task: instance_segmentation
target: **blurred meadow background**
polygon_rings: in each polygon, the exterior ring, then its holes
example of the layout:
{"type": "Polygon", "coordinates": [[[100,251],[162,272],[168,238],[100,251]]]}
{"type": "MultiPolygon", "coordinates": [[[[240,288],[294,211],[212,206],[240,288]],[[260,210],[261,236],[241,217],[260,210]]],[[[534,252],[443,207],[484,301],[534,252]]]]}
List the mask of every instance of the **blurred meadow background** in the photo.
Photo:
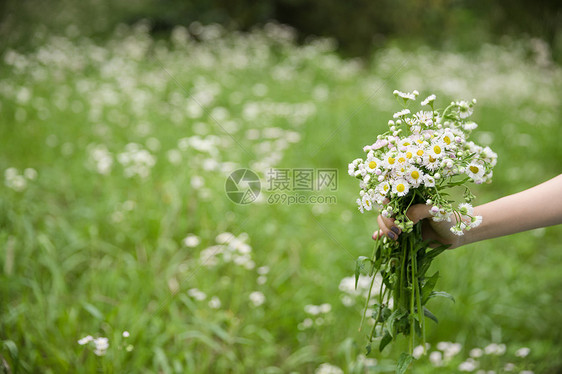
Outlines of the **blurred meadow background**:
{"type": "MultiPolygon", "coordinates": [[[[366,330],[358,331],[365,295],[362,278],[356,291],[352,285],[356,257],[372,253],[371,233],[376,229],[376,213],[362,215],[356,210],[357,181],[347,175],[347,163],[363,155],[362,146],[372,143],[399,106],[391,91],[418,89],[421,99],[434,92],[439,108],[454,100],[476,98],[474,140],[499,153],[493,183],[474,187],[477,205],[532,186],[562,173],[561,120],[562,57],[561,10],[557,2],[455,1],[360,1],[349,3],[334,1],[177,1],[138,0],[121,3],[102,0],[77,1],[3,1],[0,28],[0,295],[0,373],[120,372],[125,373],[393,373],[395,360],[407,342],[365,355],[366,330]],[[269,168],[338,169],[338,190],[315,192],[338,198],[334,204],[284,204],[269,200],[266,179],[269,168]],[[263,190],[256,203],[236,205],[225,195],[225,178],[237,168],[250,168],[260,175],[263,190]]],[[[428,322],[429,354],[416,360],[411,373],[562,373],[562,227],[552,227],[474,244],[445,253],[433,266],[442,273],[437,288],[453,294],[457,302],[434,300],[429,305],[441,322],[428,322]]]]}

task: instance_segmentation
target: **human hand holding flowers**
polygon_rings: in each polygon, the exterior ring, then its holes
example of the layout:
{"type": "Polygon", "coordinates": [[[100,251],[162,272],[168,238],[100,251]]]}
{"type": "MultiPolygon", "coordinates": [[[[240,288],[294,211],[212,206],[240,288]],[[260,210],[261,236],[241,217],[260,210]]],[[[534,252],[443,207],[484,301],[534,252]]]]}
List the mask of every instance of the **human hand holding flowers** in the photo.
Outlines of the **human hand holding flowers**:
{"type": "Polygon", "coordinates": [[[379,226],[381,231],[375,236],[376,243],[371,257],[360,256],[357,261],[355,276],[357,280],[362,271],[373,278],[363,316],[364,319],[373,294],[379,296],[371,316],[374,322],[368,337],[367,352],[371,350],[372,343],[377,338],[380,352],[401,333],[409,339],[409,353],[402,353],[396,371],[403,374],[413,359],[412,352],[417,334],[425,347],[425,318],[437,319],[424,305],[434,297],[454,298],[445,292],[433,291],[440,273],[428,274],[429,267],[434,258],[448,248],[459,245],[460,239],[455,238],[479,226],[483,218],[476,214],[470,203],[474,197],[466,183],[471,182],[478,184],[491,181],[492,169],[496,162],[497,155],[488,147],[482,147],[468,140],[470,134],[478,125],[468,120],[476,102],[456,101],[442,110],[434,108],[435,95],[429,95],[421,104],[432,109],[413,114],[406,108],[410,101],[415,101],[419,92],[405,93],[395,90],[394,95],[404,105],[404,109],[394,114],[393,119],[388,122],[388,131],[378,136],[376,142],[363,148],[367,159],[358,158],[349,164],[349,174],[359,179],[360,197],[356,201],[361,212],[371,211],[375,205],[380,206],[379,226]],[[464,202],[458,204],[449,196],[449,190],[464,187],[464,202]],[[382,281],[378,290],[373,290],[375,274],[380,274],[382,281]]]}
{"type": "MultiPolygon", "coordinates": [[[[481,225],[467,232],[462,236],[453,235],[450,229],[456,222],[441,221],[437,222],[430,219],[432,215],[431,210],[426,204],[417,204],[410,207],[406,214],[413,223],[422,222],[422,236],[425,241],[436,241],[442,244],[450,245],[449,249],[455,248],[479,241],[516,233],[536,228],[554,225],[562,223],[562,176],[562,174],[543,183],[518,193],[504,197],[474,208],[474,214],[483,217],[481,225]]],[[[402,231],[394,225],[394,219],[379,215],[377,219],[380,228],[373,235],[374,241],[384,235],[396,241],[402,231]]]]}
{"type": "MultiPolygon", "coordinates": [[[[448,249],[453,249],[462,245],[466,235],[461,236],[455,235],[451,232],[451,228],[458,222],[448,221],[435,221],[429,218],[432,218],[431,208],[424,204],[417,204],[410,207],[406,213],[406,215],[414,225],[421,221],[422,228],[421,232],[424,241],[429,242],[437,242],[443,245],[449,245],[448,249]]],[[[375,240],[384,235],[395,241],[403,231],[394,224],[394,218],[388,218],[380,215],[376,218],[380,229],[374,232],[372,238],[375,240]]]]}

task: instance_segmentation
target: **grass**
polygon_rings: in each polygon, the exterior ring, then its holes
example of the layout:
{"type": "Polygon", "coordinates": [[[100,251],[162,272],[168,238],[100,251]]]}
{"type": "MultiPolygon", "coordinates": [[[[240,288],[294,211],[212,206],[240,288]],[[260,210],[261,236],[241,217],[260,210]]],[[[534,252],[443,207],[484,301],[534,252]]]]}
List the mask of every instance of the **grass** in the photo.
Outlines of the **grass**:
{"type": "MultiPolygon", "coordinates": [[[[105,43],[43,35],[43,47],[24,55],[6,52],[1,67],[0,170],[34,168],[38,175],[20,191],[0,185],[0,353],[13,372],[231,372],[313,372],[324,362],[348,372],[388,372],[405,344],[370,354],[377,362],[364,359],[365,332],[358,332],[362,300],[349,307],[341,303],[340,280],[353,274],[355,257],[369,254],[377,215],[362,215],[355,210],[356,181],[347,175],[347,163],[362,155],[361,147],[373,141],[398,106],[393,100],[392,89],[418,89],[422,96],[435,92],[443,105],[453,99],[476,97],[476,140],[490,145],[500,155],[493,183],[473,189],[480,203],[525,189],[560,173],[560,67],[536,62],[525,43],[513,42],[499,46],[484,45],[476,54],[461,54],[425,49],[407,51],[391,48],[379,52],[368,64],[339,58],[328,40],[296,47],[288,30],[274,27],[244,35],[202,34],[202,42],[191,41],[179,27],[170,41],[154,41],[142,26],[119,30],[105,43]],[[258,171],[264,185],[267,168],[333,168],[339,171],[336,205],[271,205],[265,201],[238,206],[227,199],[223,188],[227,174],[240,166],[258,171]],[[251,247],[250,258],[240,259],[240,266],[219,256],[214,267],[200,261],[200,252],[217,244],[217,235],[229,231],[238,238],[229,250],[251,247]],[[105,356],[95,356],[92,346],[80,346],[77,341],[87,335],[110,338],[105,356]],[[305,313],[305,305],[331,304],[331,310],[320,317],[305,313]],[[153,167],[143,162],[148,158],[125,147],[134,142],[156,160],[153,167]],[[182,240],[191,232],[201,238],[198,246],[188,248],[182,240]],[[255,306],[249,298],[257,290],[266,297],[263,305],[255,306]],[[203,301],[189,295],[194,287],[207,294],[203,301]],[[222,305],[215,310],[207,303],[215,295],[222,305]],[[270,267],[263,282],[257,268],[270,267]],[[127,156],[138,160],[133,166],[123,161],[127,156]],[[301,325],[309,317],[313,327],[301,325]]],[[[438,326],[428,322],[428,342],[452,341],[462,343],[462,351],[440,368],[423,358],[414,364],[413,373],[450,373],[468,356],[470,349],[494,342],[507,344],[507,354],[480,358],[481,368],[501,372],[507,362],[537,373],[555,373],[562,369],[561,323],[562,281],[557,264],[562,261],[562,230],[552,227],[471,245],[442,255],[433,267],[443,275],[437,287],[453,294],[458,302],[434,300],[430,308],[441,319],[438,326]],[[514,351],[523,346],[532,348],[527,358],[514,357],[514,351]]]]}

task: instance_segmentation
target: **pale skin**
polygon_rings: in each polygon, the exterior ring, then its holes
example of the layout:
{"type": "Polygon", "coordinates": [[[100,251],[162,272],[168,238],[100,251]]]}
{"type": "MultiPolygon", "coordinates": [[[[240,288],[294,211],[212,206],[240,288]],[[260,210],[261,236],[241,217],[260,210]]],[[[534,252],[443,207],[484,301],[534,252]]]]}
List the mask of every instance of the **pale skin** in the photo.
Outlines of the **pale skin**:
{"type": "MultiPolygon", "coordinates": [[[[410,207],[407,212],[407,216],[415,223],[422,221],[422,232],[424,240],[430,241],[435,240],[443,244],[450,244],[450,249],[479,241],[512,234],[533,229],[555,225],[562,224],[562,174],[550,180],[521,192],[498,199],[474,208],[474,215],[482,216],[483,220],[479,226],[466,232],[461,236],[454,235],[449,229],[455,222],[454,218],[451,222],[434,222],[429,211],[431,206],[420,204],[410,207]]],[[[379,230],[373,234],[373,240],[381,235],[385,235],[395,241],[402,231],[393,224],[395,220],[378,215],[379,230]]]]}

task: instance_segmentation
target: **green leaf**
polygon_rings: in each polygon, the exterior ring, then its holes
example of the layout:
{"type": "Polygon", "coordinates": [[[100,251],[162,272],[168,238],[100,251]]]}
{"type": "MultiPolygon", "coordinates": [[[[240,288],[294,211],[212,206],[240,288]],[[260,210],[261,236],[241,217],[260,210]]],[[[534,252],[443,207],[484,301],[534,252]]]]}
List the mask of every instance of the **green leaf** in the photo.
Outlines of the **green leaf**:
{"type": "Polygon", "coordinates": [[[367,344],[365,348],[366,350],[366,356],[367,356],[371,353],[372,347],[370,342],[369,344],[367,344]]]}
{"type": "MultiPolygon", "coordinates": [[[[433,249],[425,254],[424,259],[428,259],[433,260],[436,256],[440,254],[451,246],[452,245],[441,245],[433,249]]],[[[438,242],[437,242],[435,243],[442,244],[438,242]]]]}
{"type": "Polygon", "coordinates": [[[400,311],[399,309],[396,309],[388,318],[386,322],[387,322],[387,327],[388,331],[393,338],[394,334],[394,327],[395,321],[401,317],[400,315],[399,317],[400,311]]]}
{"type": "Polygon", "coordinates": [[[470,178],[466,178],[460,181],[454,182],[449,182],[447,185],[447,187],[459,186],[465,183],[470,180],[470,178]]]}
{"type": "Polygon", "coordinates": [[[404,374],[408,368],[410,364],[414,359],[415,358],[411,355],[407,353],[403,352],[400,356],[398,360],[398,363],[396,369],[396,374],[404,374]]]}
{"type": "Polygon", "coordinates": [[[355,289],[357,289],[358,281],[361,270],[364,270],[363,266],[363,262],[367,261],[371,261],[370,260],[368,257],[363,256],[359,256],[356,261],[355,272],[355,289]]]}
{"type": "Polygon", "coordinates": [[[439,277],[439,271],[438,271],[430,277],[426,279],[425,283],[422,289],[422,304],[425,304],[429,299],[430,295],[434,288],[436,284],[439,277]]]}
{"type": "Polygon", "coordinates": [[[89,303],[85,302],[83,302],[82,305],[92,316],[103,321],[104,317],[103,315],[100,310],[93,305],[89,303]]]}
{"type": "Polygon", "coordinates": [[[455,303],[455,300],[453,296],[446,292],[442,291],[434,291],[429,295],[428,300],[434,297],[443,297],[449,299],[454,303],[455,303]]]}
{"type": "Polygon", "coordinates": [[[392,341],[392,337],[387,331],[381,340],[379,346],[379,351],[382,352],[385,347],[392,341]]]}
{"type": "Polygon", "coordinates": [[[385,306],[382,310],[381,313],[381,321],[384,322],[387,320],[392,313],[390,309],[389,308],[385,306]]]}
{"type": "Polygon", "coordinates": [[[432,320],[436,323],[440,323],[439,322],[437,318],[434,314],[425,307],[423,307],[423,311],[425,316],[432,320]]]}

